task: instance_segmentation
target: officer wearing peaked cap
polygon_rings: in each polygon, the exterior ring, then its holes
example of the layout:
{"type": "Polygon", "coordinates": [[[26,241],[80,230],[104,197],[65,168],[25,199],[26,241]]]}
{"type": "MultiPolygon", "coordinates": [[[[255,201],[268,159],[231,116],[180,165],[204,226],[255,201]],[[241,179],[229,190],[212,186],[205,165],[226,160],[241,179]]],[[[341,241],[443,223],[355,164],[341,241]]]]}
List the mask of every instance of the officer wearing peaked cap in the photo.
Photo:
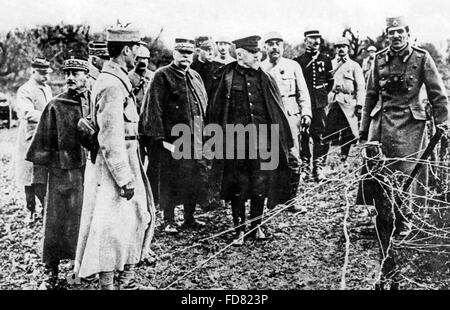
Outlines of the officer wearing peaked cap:
{"type": "MultiPolygon", "coordinates": [[[[296,197],[300,178],[300,166],[301,162],[300,155],[300,138],[301,124],[309,125],[311,120],[311,104],[308,90],[301,67],[296,61],[283,57],[284,45],[283,38],[279,32],[271,32],[264,35],[264,46],[268,56],[261,64],[262,69],[269,73],[275,80],[280,90],[285,110],[287,114],[294,140],[294,147],[289,150],[289,166],[291,170],[291,198],[296,197]]],[[[306,212],[306,207],[297,204],[289,210],[294,211],[306,212]]]]}
{"type": "Polygon", "coordinates": [[[265,235],[261,227],[262,218],[266,197],[268,201],[266,205],[270,208],[289,199],[290,172],[288,166],[288,150],[293,146],[291,131],[284,110],[280,92],[274,79],[260,68],[260,51],[258,44],[261,37],[257,36],[252,36],[232,41],[236,46],[237,61],[225,65],[218,70],[218,86],[208,106],[209,122],[220,125],[225,132],[227,128],[241,125],[253,128],[243,141],[226,139],[223,149],[235,149],[233,159],[213,160],[213,175],[217,176],[221,187],[221,198],[231,202],[233,221],[236,228],[236,237],[235,244],[241,246],[244,242],[244,234],[246,223],[245,203],[250,198],[250,214],[252,234],[256,239],[266,239],[265,235]],[[263,147],[272,144],[272,150],[277,153],[273,156],[280,159],[275,163],[261,156],[261,152],[268,150],[263,147]],[[244,150],[245,156],[236,155],[237,149],[244,150]],[[279,130],[275,132],[271,131],[272,125],[276,125],[279,130]],[[256,128],[268,128],[264,133],[256,128]],[[258,146],[250,141],[259,141],[258,146]]]}
{"type": "Polygon", "coordinates": [[[118,27],[107,29],[107,45],[110,61],[106,62],[92,90],[92,98],[95,109],[95,118],[98,128],[98,139],[99,150],[95,157],[95,163],[87,162],[85,178],[85,190],[75,264],[75,270],[81,278],[99,273],[100,289],[113,289],[114,271],[119,271],[119,289],[128,289],[139,288],[134,279],[134,269],[136,264],[146,256],[154,233],[155,213],[153,197],[139,156],[138,131],[139,116],[131,84],[128,77],[128,70],[132,69],[141,42],[139,31],[131,29],[118,27]]]}
{"type": "Polygon", "coordinates": [[[188,228],[198,228],[206,224],[194,218],[196,204],[206,207],[209,203],[208,188],[208,161],[198,149],[198,141],[202,141],[207,99],[206,91],[199,73],[190,68],[195,50],[195,40],[183,38],[176,38],[175,43],[175,49],[173,53],[173,62],[166,66],[159,68],[155,73],[143,102],[140,121],[140,133],[149,141],[151,170],[152,177],[151,182],[153,188],[159,186],[159,202],[164,214],[164,232],[169,233],[178,233],[178,228],[175,221],[175,206],[182,204],[184,209],[184,226],[188,228]],[[189,129],[191,141],[190,149],[184,149],[183,152],[189,152],[190,158],[177,158],[173,144],[180,136],[172,135],[172,128],[181,124],[189,129]]]}
{"type": "Polygon", "coordinates": [[[16,152],[14,157],[16,186],[24,188],[27,209],[30,211],[29,216],[29,222],[34,221],[35,214],[36,196],[40,201],[43,206],[46,191],[45,184],[47,181],[47,170],[44,166],[35,165],[31,162],[25,159],[25,155],[35,131],[42,112],[47,104],[52,99],[52,92],[50,87],[47,83],[49,78],[49,74],[52,70],[48,61],[39,57],[35,57],[31,63],[32,73],[28,81],[19,88],[17,92],[17,98],[15,106],[19,119],[18,135],[16,141],[16,152]]]}
{"type": "Polygon", "coordinates": [[[294,59],[299,63],[302,68],[308,88],[311,100],[312,116],[311,125],[309,129],[309,134],[306,129],[302,131],[302,144],[301,148],[302,170],[302,177],[308,180],[310,173],[311,154],[309,146],[309,139],[312,138],[313,142],[313,176],[316,183],[323,178],[322,167],[325,163],[329,146],[321,140],[324,136],[326,116],[325,108],[328,104],[328,94],[331,90],[333,86],[333,80],[331,59],[326,55],[320,52],[321,36],[320,32],[315,29],[304,31],[306,49],[305,53],[294,59]]]}
{"type": "Polygon", "coordinates": [[[357,63],[349,57],[350,41],[343,37],[335,42],[336,56],[332,61],[334,81],[333,88],[329,95],[329,110],[327,115],[325,135],[327,137],[326,141],[330,141],[337,142],[341,147],[341,162],[345,164],[352,144],[356,142],[359,133],[358,126],[358,120],[365,97],[365,83],[362,70],[358,63],[357,63]]]}
{"type": "Polygon", "coordinates": [[[49,102],[44,109],[41,116],[35,133],[27,152],[26,159],[36,164],[48,167],[48,179],[46,183],[48,191],[46,198],[43,239],[43,250],[42,259],[45,265],[45,278],[43,282],[47,289],[53,289],[57,281],[59,261],[63,259],[75,260],[75,256],[82,209],[84,170],[86,162],[86,150],[82,147],[80,135],[77,128],[78,121],[85,115],[84,107],[89,106],[90,94],[87,88],[88,78],[88,61],[72,57],[64,61],[63,71],[65,72],[67,89],[49,102]]]}
{"type": "Polygon", "coordinates": [[[103,41],[90,41],[88,44],[88,52],[89,56],[88,60],[89,64],[89,88],[91,89],[101,70],[105,62],[109,59],[109,55],[107,47],[107,43],[103,41]]]}
{"type": "MultiPolygon", "coordinates": [[[[377,53],[374,62],[368,81],[366,98],[362,113],[362,118],[360,134],[362,140],[381,142],[381,149],[386,158],[409,158],[413,160],[388,160],[386,164],[389,168],[381,173],[390,179],[394,175],[401,175],[404,179],[411,173],[416,163],[413,158],[419,158],[427,145],[427,120],[432,118],[435,125],[449,124],[449,104],[444,85],[435,63],[428,52],[413,45],[409,42],[409,27],[404,17],[391,17],[386,19],[386,30],[389,46],[377,53]],[[431,107],[430,113],[423,102],[419,102],[419,91],[424,84],[431,107]]],[[[410,207],[405,200],[401,212],[397,203],[394,204],[396,233],[403,238],[407,236],[411,230],[411,220],[410,207]]],[[[383,254],[390,243],[391,231],[386,231],[387,227],[392,227],[392,218],[387,211],[378,209],[381,205],[374,204],[377,210],[383,214],[377,223],[385,222],[382,233],[380,240],[383,254]]],[[[425,166],[414,180],[411,190],[414,195],[424,195],[427,182],[427,166],[425,166]]],[[[357,203],[364,204],[364,200],[372,202],[374,197],[359,195],[357,203]]],[[[407,201],[413,201],[420,206],[425,202],[413,196],[407,201]]],[[[393,268],[392,261],[387,261],[384,270],[393,268]]],[[[366,195],[367,184],[360,188],[360,193],[366,195]]]]}

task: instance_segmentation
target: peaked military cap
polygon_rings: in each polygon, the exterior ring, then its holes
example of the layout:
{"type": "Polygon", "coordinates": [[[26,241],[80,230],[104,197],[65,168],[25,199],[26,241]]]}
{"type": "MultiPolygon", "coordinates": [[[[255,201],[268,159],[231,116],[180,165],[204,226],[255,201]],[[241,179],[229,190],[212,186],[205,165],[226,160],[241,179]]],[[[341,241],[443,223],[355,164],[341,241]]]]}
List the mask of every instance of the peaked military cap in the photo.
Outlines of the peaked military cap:
{"type": "Polygon", "coordinates": [[[399,16],[397,17],[390,17],[386,18],[386,30],[390,29],[388,28],[406,27],[408,26],[406,22],[406,20],[403,16],[399,16]]]}
{"type": "Polygon", "coordinates": [[[120,27],[116,26],[108,29],[107,30],[106,38],[107,42],[124,42],[128,43],[128,42],[140,44],[145,44],[145,42],[141,41],[140,34],[139,30],[133,29],[129,29],[124,27],[120,27]]]}
{"type": "Polygon", "coordinates": [[[87,72],[89,71],[89,66],[87,61],[85,60],[76,58],[72,56],[72,57],[64,61],[64,64],[63,71],[70,70],[79,70],[87,72]]]}
{"type": "Polygon", "coordinates": [[[261,38],[260,36],[254,35],[255,36],[251,36],[239,39],[233,41],[236,47],[236,49],[241,48],[251,52],[259,52],[260,48],[258,47],[258,43],[261,38]]]}
{"type": "Polygon", "coordinates": [[[231,45],[231,42],[228,38],[224,36],[221,36],[217,38],[215,42],[217,43],[224,42],[222,43],[227,43],[231,45]]]}
{"type": "Polygon", "coordinates": [[[322,37],[319,31],[320,30],[312,29],[310,30],[308,30],[304,32],[304,37],[322,37]]]}
{"type": "Polygon", "coordinates": [[[52,72],[53,71],[50,67],[50,63],[45,59],[40,57],[35,57],[32,62],[31,65],[31,67],[39,71],[45,71],[48,73],[52,72]]]}
{"type": "Polygon", "coordinates": [[[282,36],[279,32],[273,31],[274,32],[270,32],[264,35],[263,39],[264,43],[265,43],[271,40],[277,40],[284,41],[284,40],[282,36]]]}
{"type": "Polygon", "coordinates": [[[150,58],[151,56],[150,57],[150,52],[148,48],[146,46],[142,45],[141,45],[138,50],[136,54],[136,57],[145,58],[150,58]]]}
{"type": "Polygon", "coordinates": [[[214,47],[212,39],[210,36],[200,36],[195,39],[195,44],[197,48],[208,49],[208,48],[212,48],[214,47]]]}
{"type": "Polygon", "coordinates": [[[350,47],[350,43],[348,39],[344,37],[342,37],[338,39],[334,45],[336,46],[345,45],[346,45],[350,47]]]}
{"type": "Polygon", "coordinates": [[[194,52],[195,48],[195,41],[191,39],[181,38],[176,38],[175,40],[175,44],[174,49],[180,51],[194,52]]]}
{"type": "Polygon", "coordinates": [[[88,49],[89,55],[103,57],[109,57],[109,53],[107,47],[107,43],[104,41],[90,41],[88,44],[88,49]]]}

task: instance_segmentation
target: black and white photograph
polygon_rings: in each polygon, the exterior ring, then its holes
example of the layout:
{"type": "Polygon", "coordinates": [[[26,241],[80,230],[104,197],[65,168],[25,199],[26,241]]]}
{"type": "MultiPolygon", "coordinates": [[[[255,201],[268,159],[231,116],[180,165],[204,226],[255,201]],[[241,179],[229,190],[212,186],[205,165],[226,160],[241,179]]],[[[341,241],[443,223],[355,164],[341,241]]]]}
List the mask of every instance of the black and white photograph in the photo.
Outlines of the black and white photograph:
{"type": "Polygon", "coordinates": [[[437,0],[274,0],[76,0],[0,0],[0,261],[0,290],[91,290],[138,290],[175,292],[172,305],[254,305],[275,304],[270,292],[317,291],[450,290],[450,199],[450,2],[437,0]]]}

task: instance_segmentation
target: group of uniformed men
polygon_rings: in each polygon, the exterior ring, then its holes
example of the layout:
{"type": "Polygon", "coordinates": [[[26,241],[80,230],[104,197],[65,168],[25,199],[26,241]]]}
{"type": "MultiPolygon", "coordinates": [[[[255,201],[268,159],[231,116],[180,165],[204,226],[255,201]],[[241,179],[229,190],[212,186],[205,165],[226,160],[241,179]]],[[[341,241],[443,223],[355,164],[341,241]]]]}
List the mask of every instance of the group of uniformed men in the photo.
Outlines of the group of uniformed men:
{"type": "MultiPolygon", "coordinates": [[[[338,55],[332,60],[320,51],[321,35],[317,29],[304,32],[306,52],[293,60],[283,57],[283,38],[277,31],[266,34],[262,40],[268,57],[261,63],[260,36],[252,36],[230,42],[224,37],[214,42],[207,35],[194,39],[176,38],[172,63],[153,72],[148,69],[150,54],[136,30],[124,28],[107,29],[107,42],[89,42],[89,61],[73,57],[64,62],[67,90],[52,99],[51,91],[46,82],[51,69],[47,60],[37,58],[32,62],[33,73],[29,81],[19,89],[17,107],[21,119],[16,157],[17,179],[25,189],[27,208],[34,214],[36,195],[45,206],[43,259],[46,267],[46,285],[54,288],[58,274],[58,265],[61,259],[75,259],[75,273],[83,279],[99,274],[100,289],[114,289],[114,271],[119,272],[118,285],[120,289],[138,288],[134,278],[135,265],[145,257],[155,231],[155,205],[159,204],[164,214],[163,230],[168,233],[178,233],[174,210],[177,205],[184,205],[184,228],[198,228],[205,224],[194,218],[196,206],[206,207],[230,201],[236,233],[235,245],[242,245],[247,234],[260,241],[267,237],[260,226],[265,206],[270,209],[297,196],[299,183],[311,179],[321,182],[330,140],[341,143],[341,158],[344,163],[356,139],[381,141],[384,154],[390,157],[415,156],[424,144],[426,114],[424,105],[417,100],[420,86],[425,83],[436,124],[448,122],[448,102],[443,84],[430,54],[408,43],[409,29],[402,17],[387,19],[388,47],[364,60],[363,69],[349,57],[350,42],[343,37],[334,44],[338,55]],[[257,130],[246,137],[243,158],[236,158],[240,146],[237,141],[219,140],[225,146],[230,143],[237,148],[233,157],[224,159],[207,156],[202,148],[205,126],[215,123],[225,130],[230,125],[278,125],[277,130],[257,130]],[[200,151],[201,156],[181,159],[173,155],[175,142],[181,137],[172,129],[181,124],[189,128],[188,147],[192,153],[200,151]],[[279,164],[273,169],[262,169],[268,160],[262,146],[269,145],[276,134],[279,164]],[[89,137],[81,120],[88,120],[97,147],[88,146],[89,137]],[[251,230],[246,232],[245,204],[249,201],[251,230]],[[236,60],[229,55],[232,42],[235,46],[236,60]],[[266,143],[252,143],[251,134],[258,140],[266,143]],[[362,126],[358,129],[358,118],[362,113],[362,126]],[[148,167],[144,173],[145,156],[148,167]],[[214,57],[216,46],[219,54],[214,57]],[[310,136],[313,146],[310,152],[310,136]]],[[[391,167],[408,173],[412,165],[402,162],[391,167]]],[[[296,203],[288,210],[306,213],[306,207],[296,203]]]]}

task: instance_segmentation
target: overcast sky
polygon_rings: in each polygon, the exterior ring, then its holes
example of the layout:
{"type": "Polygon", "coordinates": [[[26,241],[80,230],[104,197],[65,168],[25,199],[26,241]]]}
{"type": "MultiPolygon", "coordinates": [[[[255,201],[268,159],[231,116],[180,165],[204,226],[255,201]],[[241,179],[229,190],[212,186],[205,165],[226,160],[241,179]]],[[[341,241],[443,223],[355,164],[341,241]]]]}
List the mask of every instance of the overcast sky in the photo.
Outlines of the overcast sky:
{"type": "Polygon", "coordinates": [[[267,32],[274,30],[280,31],[289,43],[299,43],[303,38],[303,32],[306,28],[317,27],[327,39],[334,40],[339,37],[346,25],[350,25],[353,29],[358,30],[361,36],[375,36],[380,34],[385,24],[385,17],[390,16],[403,15],[407,17],[413,35],[421,42],[431,42],[443,49],[443,42],[450,37],[450,1],[444,0],[273,0],[109,0],[76,0],[70,1],[48,0],[0,0],[2,15],[0,19],[0,33],[15,27],[30,27],[38,24],[73,23],[89,23],[96,32],[114,24],[117,18],[123,23],[130,22],[144,34],[155,36],[161,27],[164,27],[162,39],[168,46],[172,46],[173,39],[178,36],[194,37],[198,35],[227,35],[231,40],[248,35],[257,34],[262,35],[267,32]]]}

